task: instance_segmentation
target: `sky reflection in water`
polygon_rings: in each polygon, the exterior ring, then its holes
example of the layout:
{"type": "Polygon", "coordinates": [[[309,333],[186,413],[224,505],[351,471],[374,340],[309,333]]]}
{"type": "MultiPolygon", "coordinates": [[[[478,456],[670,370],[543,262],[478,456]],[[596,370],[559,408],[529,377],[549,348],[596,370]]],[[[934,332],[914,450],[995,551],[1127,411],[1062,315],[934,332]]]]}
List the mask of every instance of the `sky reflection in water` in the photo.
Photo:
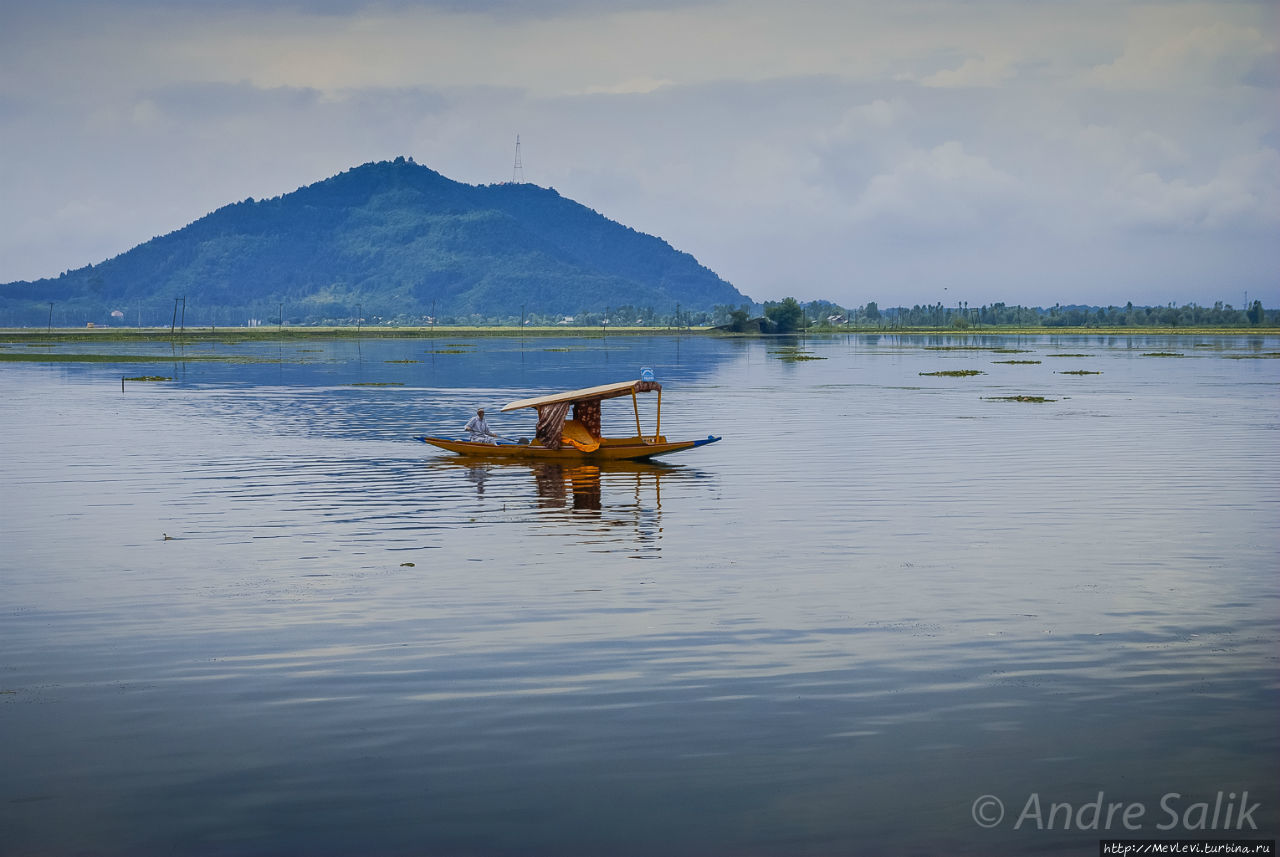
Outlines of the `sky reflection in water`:
{"type": "MultiPolygon", "coordinates": [[[[174,363],[174,383],[118,385],[131,366],[7,364],[0,372],[6,491],[0,646],[0,727],[8,772],[0,789],[5,853],[200,854],[623,854],[1050,853],[1096,846],[1099,832],[980,829],[970,815],[974,798],[995,793],[1015,813],[1031,791],[1048,801],[1124,800],[1148,804],[1151,837],[1163,794],[1250,790],[1262,835],[1275,837],[1277,588],[1274,572],[1279,363],[1235,357],[1280,350],[1274,338],[911,339],[883,336],[776,342],[685,339],[384,341],[218,346],[277,364],[174,363]],[[631,378],[653,365],[664,384],[663,433],[726,440],[657,465],[569,467],[466,463],[409,440],[422,431],[456,432],[472,410],[551,390],[631,378]],[[997,364],[1010,355],[951,345],[1021,348],[1040,364],[997,364]],[[919,375],[956,367],[986,372],[968,379],[919,375]],[[1007,395],[1046,395],[1042,405],[994,400],[1007,395]],[[822,360],[791,362],[785,345],[822,360]]],[[[529,434],[528,417],[493,414],[498,432],[529,434]]],[[[635,425],[629,401],[612,424],[635,425]]]]}

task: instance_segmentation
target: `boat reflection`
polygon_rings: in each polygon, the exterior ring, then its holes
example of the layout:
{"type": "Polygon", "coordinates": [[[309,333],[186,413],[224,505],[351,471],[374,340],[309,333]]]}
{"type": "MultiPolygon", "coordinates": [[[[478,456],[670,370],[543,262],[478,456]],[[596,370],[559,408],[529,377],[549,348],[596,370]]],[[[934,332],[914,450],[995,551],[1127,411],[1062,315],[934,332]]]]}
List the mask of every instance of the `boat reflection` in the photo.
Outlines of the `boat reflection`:
{"type": "MultiPolygon", "coordinates": [[[[631,541],[656,549],[662,530],[661,522],[663,482],[672,483],[701,478],[704,474],[684,466],[644,462],[603,462],[592,464],[568,464],[549,462],[510,463],[467,459],[437,459],[430,466],[459,474],[472,486],[477,497],[487,505],[501,503],[504,509],[529,503],[535,513],[534,523],[559,521],[588,526],[588,533],[608,534],[607,541],[631,541]],[[524,473],[532,477],[531,482],[514,476],[524,473]],[[531,484],[532,493],[525,493],[531,484]]],[[[592,543],[599,543],[598,537],[590,537],[592,543]]]]}

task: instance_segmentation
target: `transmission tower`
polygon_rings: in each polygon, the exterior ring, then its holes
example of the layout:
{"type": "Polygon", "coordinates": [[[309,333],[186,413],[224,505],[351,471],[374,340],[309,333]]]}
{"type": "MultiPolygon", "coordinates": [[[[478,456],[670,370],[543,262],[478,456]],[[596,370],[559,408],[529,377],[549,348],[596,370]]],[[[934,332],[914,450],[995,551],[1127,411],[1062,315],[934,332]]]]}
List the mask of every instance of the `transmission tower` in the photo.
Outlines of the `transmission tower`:
{"type": "Polygon", "coordinates": [[[520,138],[518,134],[516,140],[512,182],[516,184],[521,184],[525,183],[520,151],[520,138]]]}

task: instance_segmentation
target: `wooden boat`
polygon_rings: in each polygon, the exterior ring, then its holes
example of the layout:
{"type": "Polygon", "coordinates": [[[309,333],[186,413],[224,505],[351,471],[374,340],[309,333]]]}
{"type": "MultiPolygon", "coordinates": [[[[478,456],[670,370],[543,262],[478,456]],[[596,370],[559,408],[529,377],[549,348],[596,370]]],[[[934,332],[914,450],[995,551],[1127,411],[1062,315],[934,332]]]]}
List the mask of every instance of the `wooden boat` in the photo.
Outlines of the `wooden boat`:
{"type": "Polygon", "coordinates": [[[462,455],[490,458],[509,458],[525,460],[549,460],[573,462],[644,460],[706,445],[722,439],[714,436],[696,440],[672,441],[661,435],[661,385],[654,381],[638,380],[604,385],[510,402],[500,409],[505,412],[528,408],[538,411],[538,422],[534,439],[528,442],[500,441],[494,444],[419,435],[416,440],[462,455]],[[634,436],[612,438],[601,436],[601,404],[603,400],[630,395],[632,399],[637,431],[634,436]],[[645,434],[641,427],[638,393],[657,393],[656,424],[654,434],[645,434]]]}

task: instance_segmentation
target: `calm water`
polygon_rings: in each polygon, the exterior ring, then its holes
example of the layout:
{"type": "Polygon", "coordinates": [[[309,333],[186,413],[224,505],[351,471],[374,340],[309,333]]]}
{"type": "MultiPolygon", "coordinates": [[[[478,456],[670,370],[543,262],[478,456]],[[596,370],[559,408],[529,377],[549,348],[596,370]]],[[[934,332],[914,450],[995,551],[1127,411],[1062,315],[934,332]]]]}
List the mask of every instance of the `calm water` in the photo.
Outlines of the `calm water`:
{"type": "MultiPolygon", "coordinates": [[[[1280,363],[1277,337],[836,338],[778,342],[669,338],[461,340],[421,340],[201,346],[112,345],[123,354],[172,353],[165,364],[0,364],[0,449],[4,474],[0,606],[0,855],[631,855],[1096,854],[1099,837],[1276,836],[1280,818],[1277,656],[1280,652],[1280,363]],[[636,377],[650,365],[664,384],[662,430],[671,437],[725,436],[723,442],[652,465],[594,469],[469,464],[410,440],[418,432],[455,433],[477,405],[501,434],[530,435],[529,415],[491,413],[521,396],[636,377]],[[1257,831],[1206,832],[1216,795],[1237,803],[1246,789],[1257,831]],[[1101,829],[1111,802],[1142,805],[1141,830],[1101,829]],[[1103,794],[1103,818],[1090,829],[1088,813],[1049,824],[1050,803],[1083,807],[1103,794]],[[985,372],[969,378],[920,375],[962,368],[985,372]],[[270,362],[193,361],[210,353],[270,362]],[[119,382],[141,374],[173,376],[165,383],[119,382]],[[1045,403],[998,401],[1012,395],[1047,396],[1045,403]],[[1025,810],[1041,800],[1043,830],[1025,810]]],[[[606,403],[605,428],[635,426],[629,400],[606,403]]]]}

